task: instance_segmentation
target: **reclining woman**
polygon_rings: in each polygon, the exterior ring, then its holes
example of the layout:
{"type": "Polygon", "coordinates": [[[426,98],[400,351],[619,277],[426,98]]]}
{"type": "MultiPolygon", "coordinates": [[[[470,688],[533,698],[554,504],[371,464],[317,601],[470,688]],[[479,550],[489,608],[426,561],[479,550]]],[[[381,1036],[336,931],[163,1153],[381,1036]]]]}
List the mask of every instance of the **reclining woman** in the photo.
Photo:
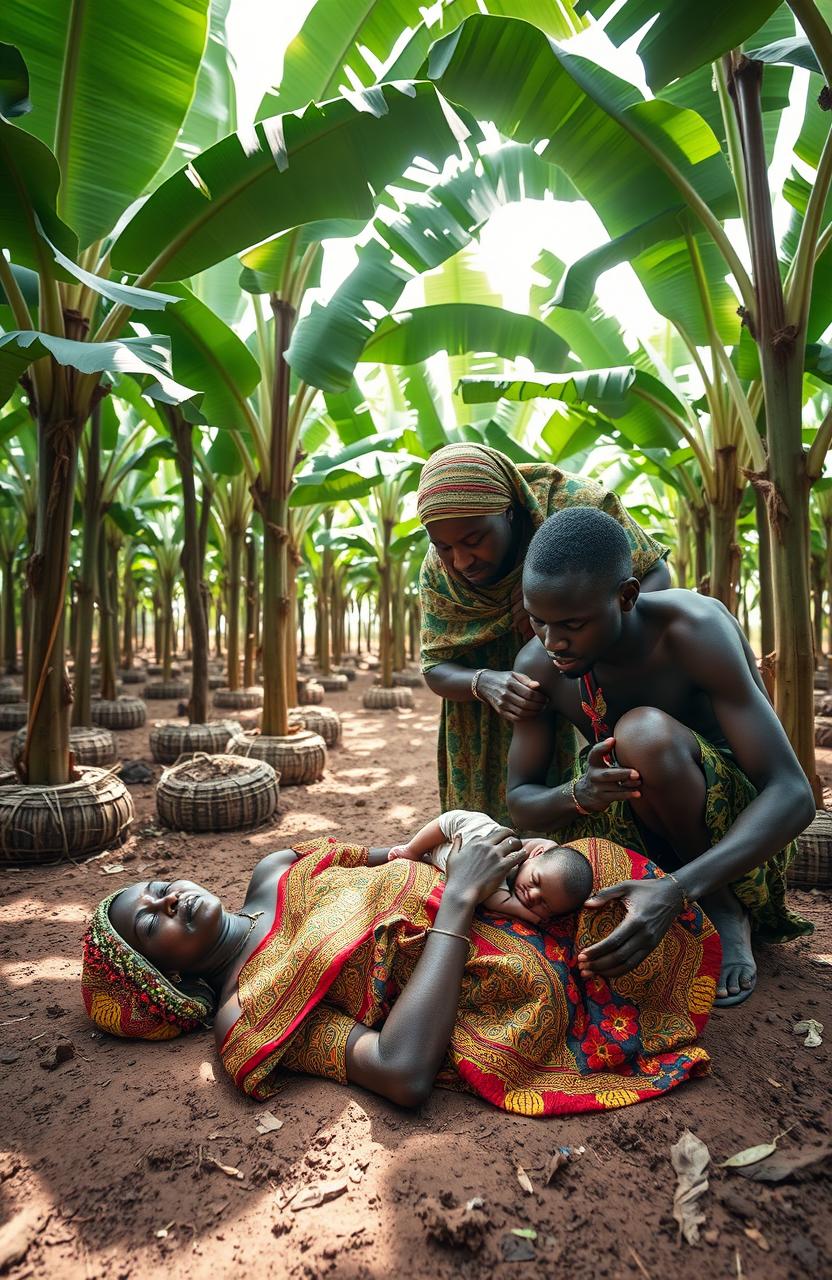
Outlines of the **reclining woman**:
{"type": "MultiPolygon", "coordinates": [[[[228,911],[213,893],[189,881],[135,883],[100,902],[85,938],[82,989],[88,1013],[100,1028],[116,1035],[162,1040],[212,1024],[223,1065],[241,1090],[261,1100],[277,1090],[279,1072],[286,1069],[359,1084],[405,1106],[420,1104],[436,1084],[475,1093],[510,1112],[539,1115],[618,1107],[656,1095],[707,1069],[708,1054],[694,1042],[708,1018],[720,962],[718,935],[695,905],[677,920],[655,952],[617,988],[600,977],[584,983],[576,959],[581,948],[608,934],[620,917],[618,903],[551,920],[543,932],[517,920],[474,911],[525,855],[518,837],[503,829],[454,851],[444,876],[432,866],[321,838],[268,855],[255,868],[241,912],[228,911]]],[[[595,888],[628,878],[662,875],[647,859],[602,840],[587,840],[578,846],[591,863],[595,888]]]]}

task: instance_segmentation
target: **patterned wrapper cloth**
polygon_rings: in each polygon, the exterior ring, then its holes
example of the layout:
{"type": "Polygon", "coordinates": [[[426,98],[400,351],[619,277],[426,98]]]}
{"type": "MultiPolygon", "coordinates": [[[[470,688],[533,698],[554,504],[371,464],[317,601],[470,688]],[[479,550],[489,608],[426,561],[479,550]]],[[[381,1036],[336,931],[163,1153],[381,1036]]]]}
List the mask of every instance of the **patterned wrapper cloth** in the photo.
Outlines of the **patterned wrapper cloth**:
{"type": "MultiPolygon", "coordinates": [[[[669,552],[634,522],[615,495],[598,484],[544,463],[516,465],[496,450],[475,443],[442,447],[422,468],[416,507],[425,526],[438,519],[495,514],[513,507],[517,524],[525,519],[529,535],[550,515],[568,506],[591,506],[605,511],[624,527],[632,548],[634,572],[640,578],[669,552]]],[[[491,587],[478,587],[447,571],[432,545],[426,554],[420,574],[421,660],[423,673],[444,662],[499,671],[511,671],[524,641],[514,626],[511,595],[522,579],[522,562],[491,587]]],[[[441,811],[462,809],[487,812],[499,822],[511,825],[504,794],[511,725],[481,701],[455,702],[443,699],[439,729],[438,766],[441,811]]],[[[556,758],[550,780],[553,784],[569,773],[576,753],[576,738],[570,724],[558,722],[556,758]]]]}
{"type": "MultiPolygon", "coordinates": [[[[582,979],[576,958],[582,949],[608,935],[624,916],[621,902],[553,919],[539,928],[480,909],[474,918],[454,1029],[437,1086],[474,1093],[510,1113],[541,1116],[622,1107],[663,1093],[708,1070],[709,1054],[695,1042],[704,1027],[714,999],[721,958],[718,934],[697,905],[680,915],[660,943],[637,968],[617,980],[582,979]]],[[[413,972],[442,897],[444,880],[436,868],[402,859],[374,868],[367,867],[367,849],[321,838],[296,847],[299,859],[279,882],[273,927],[240,972],[238,993],[242,1014],[225,1038],[221,1051],[224,1068],[242,1091],[261,1100],[279,1090],[286,1069],[341,1081],[346,1080],[346,1044],[356,1023],[379,1028],[413,972]]],[[[660,877],[663,873],[639,855],[603,840],[587,840],[576,845],[591,863],[595,890],[622,880],[660,877]]]]}
{"type": "Polygon", "coordinates": [[[100,1029],[116,1036],[154,1040],[166,1040],[207,1025],[213,1012],[213,1000],[205,983],[190,991],[185,991],[173,983],[119,935],[109,918],[109,908],[117,893],[113,893],[97,906],[83,942],[82,993],[88,1015],[100,1029]]]}

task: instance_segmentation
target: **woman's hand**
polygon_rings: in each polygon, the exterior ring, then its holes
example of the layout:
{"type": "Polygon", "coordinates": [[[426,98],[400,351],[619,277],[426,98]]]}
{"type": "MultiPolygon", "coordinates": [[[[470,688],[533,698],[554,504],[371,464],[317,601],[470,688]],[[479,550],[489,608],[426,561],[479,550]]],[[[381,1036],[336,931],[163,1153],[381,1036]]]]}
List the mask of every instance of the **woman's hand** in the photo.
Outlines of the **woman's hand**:
{"type": "Polygon", "coordinates": [[[522,582],[518,581],[512,591],[511,598],[511,608],[514,627],[525,642],[531,640],[534,634],[528,614],[523,604],[523,597],[522,582]]]}
{"type": "Polygon", "coordinates": [[[451,851],[446,866],[446,890],[459,895],[462,900],[474,904],[484,901],[499,887],[511,870],[526,858],[527,854],[519,837],[507,828],[501,828],[491,836],[466,842],[460,847],[451,851]]]}
{"type": "Polygon", "coordinates": [[[579,805],[590,813],[602,813],[617,801],[636,799],[640,797],[640,776],[636,770],[609,765],[608,758],[614,747],[615,739],[610,737],[595,744],[588,753],[586,772],[575,782],[573,794],[579,805]]]}
{"type": "Polygon", "coordinates": [[[548,696],[542,692],[538,682],[523,673],[515,672],[499,672],[485,669],[480,676],[477,686],[478,695],[502,717],[510,722],[526,718],[533,718],[542,712],[549,703],[548,696]]]}
{"type": "Polygon", "coordinates": [[[578,957],[580,972],[585,979],[599,973],[608,978],[621,976],[637,966],[659,943],[683,907],[684,899],[679,885],[669,876],[653,880],[627,881],[595,893],[584,905],[588,908],[596,908],[614,899],[624,899],[626,906],[626,917],[607,938],[583,950],[578,957]]]}

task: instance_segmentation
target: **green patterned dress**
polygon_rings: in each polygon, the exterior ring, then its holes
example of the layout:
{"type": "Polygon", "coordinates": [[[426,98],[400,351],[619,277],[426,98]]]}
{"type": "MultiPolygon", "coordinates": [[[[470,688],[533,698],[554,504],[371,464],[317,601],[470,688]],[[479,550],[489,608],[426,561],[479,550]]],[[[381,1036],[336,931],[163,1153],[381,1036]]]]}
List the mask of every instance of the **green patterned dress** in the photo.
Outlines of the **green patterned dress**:
{"type": "MultiPolygon", "coordinates": [[[[514,628],[511,604],[512,592],[521,579],[522,563],[492,587],[477,588],[448,573],[431,545],[423,563],[420,578],[422,671],[426,672],[446,661],[478,670],[510,671],[525,641],[514,628]]],[[[438,741],[438,775],[441,810],[462,809],[483,811],[502,823],[509,823],[505,792],[508,754],[512,732],[510,723],[480,701],[459,702],[443,699],[438,741]]],[[[516,501],[529,515],[534,530],[551,514],[568,506],[598,507],[617,520],[627,532],[633,551],[634,572],[641,579],[669,550],[650,537],[626,512],[618,497],[595,482],[563,472],[550,464],[521,464],[515,468],[516,501]]],[[[558,725],[556,758],[551,775],[553,782],[569,774],[577,750],[574,729],[563,720],[558,725]]]]}

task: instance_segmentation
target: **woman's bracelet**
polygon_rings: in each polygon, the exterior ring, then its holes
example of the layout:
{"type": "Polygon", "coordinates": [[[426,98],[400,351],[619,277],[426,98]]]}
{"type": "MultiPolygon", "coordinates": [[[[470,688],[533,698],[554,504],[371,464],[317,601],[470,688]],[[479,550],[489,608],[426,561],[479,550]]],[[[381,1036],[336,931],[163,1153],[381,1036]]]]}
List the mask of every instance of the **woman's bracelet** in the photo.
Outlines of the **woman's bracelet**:
{"type": "Polygon", "coordinates": [[[573,778],[570,785],[570,793],[573,804],[578,813],[583,816],[592,816],[590,811],[583,807],[578,800],[576,794],[576,784],[578,780],[577,778],[573,778]]]}
{"type": "Polygon", "coordinates": [[[485,703],[485,701],[478,692],[478,683],[485,670],[483,667],[475,672],[471,681],[471,692],[474,698],[475,699],[485,703]]]}
{"type": "Polygon", "coordinates": [[[470,938],[466,935],[456,932],[440,928],[434,926],[430,926],[429,931],[434,933],[441,934],[462,940],[469,944],[470,944],[470,938]]]}
{"type": "Polygon", "coordinates": [[[690,908],[691,902],[685,890],[673,873],[665,872],[665,877],[671,879],[678,889],[682,897],[682,910],[687,912],[690,908]]]}

